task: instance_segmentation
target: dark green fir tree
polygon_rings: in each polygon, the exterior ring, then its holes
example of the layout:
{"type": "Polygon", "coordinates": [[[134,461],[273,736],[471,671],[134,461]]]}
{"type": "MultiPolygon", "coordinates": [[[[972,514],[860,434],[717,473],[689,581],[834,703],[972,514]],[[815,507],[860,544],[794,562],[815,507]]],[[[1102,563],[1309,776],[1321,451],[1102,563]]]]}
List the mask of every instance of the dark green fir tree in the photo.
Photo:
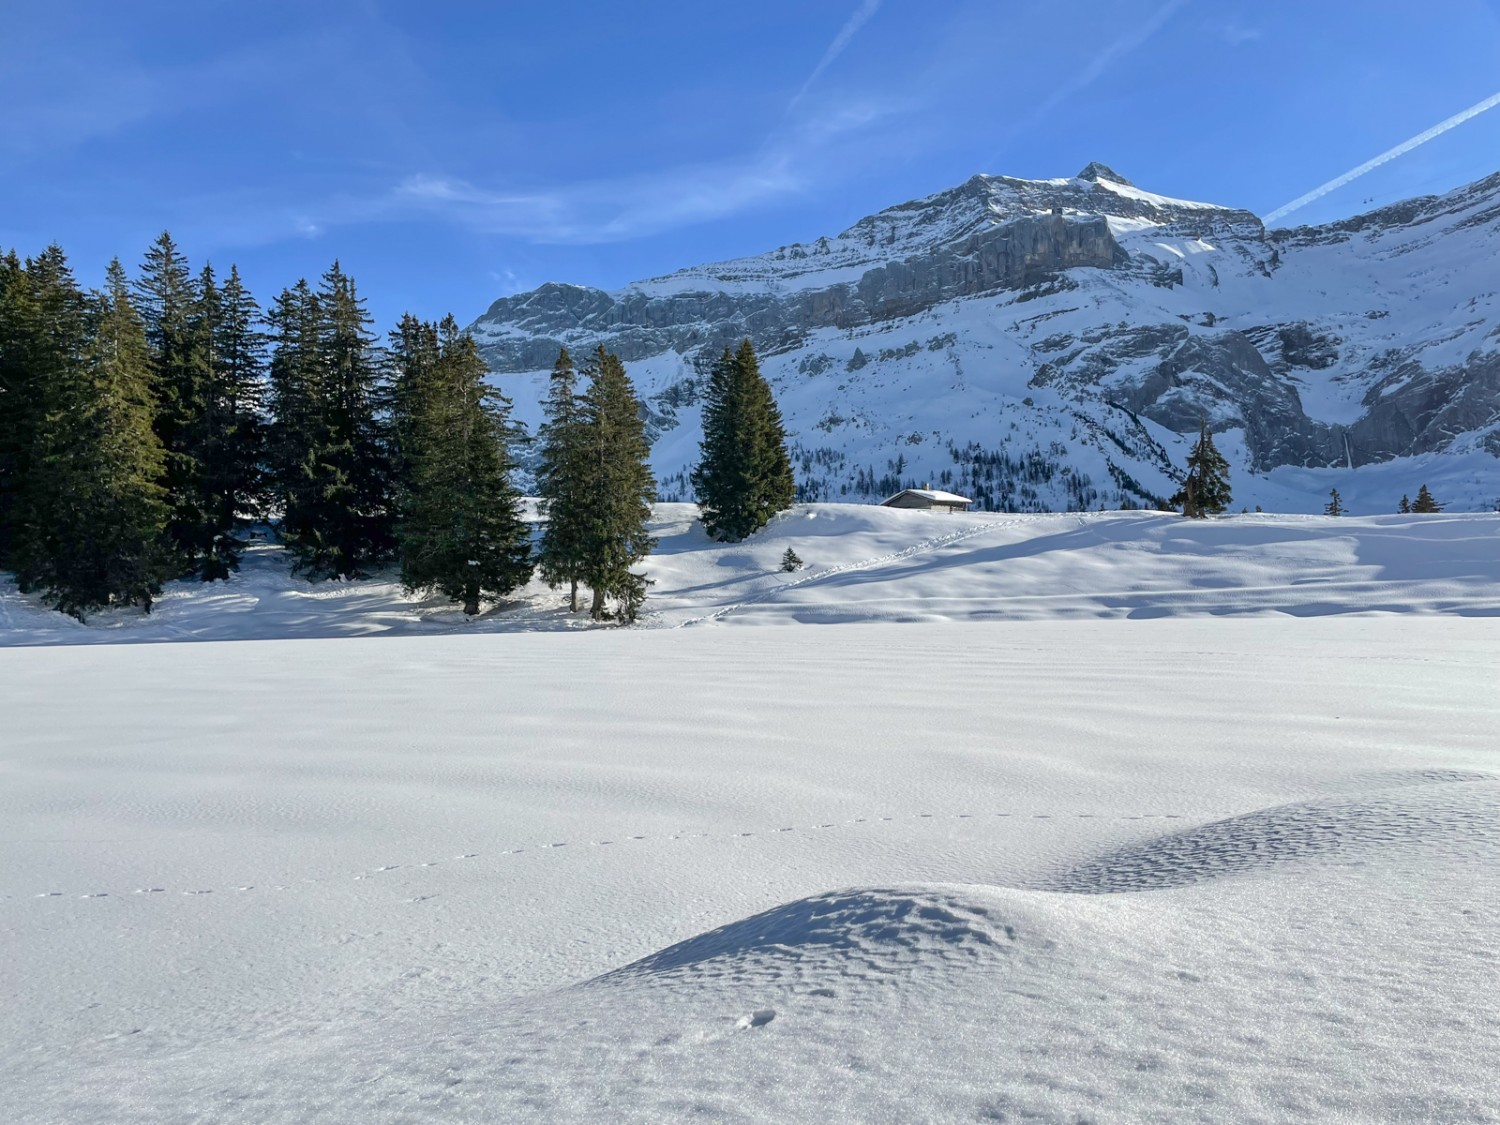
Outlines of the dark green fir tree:
{"type": "Polygon", "coordinates": [[[795,497],[795,484],[786,445],[784,427],[771,389],[761,373],[752,342],[746,338],[733,354],[727,348],[713,367],[706,390],[700,463],[691,475],[706,532],[719,541],[740,541],[764,526],[774,514],[790,507],[795,497]]]}
{"type": "Polygon", "coordinates": [[[28,272],[17,255],[12,251],[0,255],[0,568],[8,568],[14,525],[14,513],[17,493],[27,473],[38,409],[38,386],[32,375],[31,353],[35,346],[36,309],[31,296],[28,272]]]}
{"type": "Polygon", "coordinates": [[[1169,502],[1181,508],[1184,515],[1194,519],[1224,513],[1232,500],[1228,476],[1228,463],[1213,444],[1212,435],[1205,420],[1201,425],[1199,438],[1187,461],[1187,471],[1182,486],[1169,502]]]}
{"type": "Polygon", "coordinates": [[[217,520],[224,526],[235,526],[237,520],[258,518],[262,511],[264,486],[266,366],[266,340],[260,307],[241,279],[233,264],[221,293],[221,315],[216,350],[214,397],[219,418],[219,446],[208,480],[217,520]]]}
{"type": "Polygon", "coordinates": [[[132,305],[128,281],[118,261],[110,263],[105,290],[87,299],[77,292],[60,250],[52,248],[39,259],[31,276],[44,331],[51,339],[43,413],[34,436],[30,470],[18,497],[16,571],[23,589],[40,590],[45,600],[81,620],[92,610],[113,605],[140,604],[149,609],[172,565],[163,539],[170,513],[161,481],[164,465],[163,450],[152,424],[156,405],[151,391],[152,362],[142,322],[132,305]]]}
{"type": "Polygon", "coordinates": [[[591,616],[598,621],[608,617],[607,598],[616,600],[616,618],[633,623],[645,596],[648,580],[631,569],[648,555],[656,543],[647,530],[656,484],[648,462],[650,451],[638,398],[619,358],[599,347],[587,368],[588,386],[581,400],[582,455],[585,465],[582,494],[588,498],[589,518],[582,554],[581,578],[592,590],[591,616]]]}
{"type": "Polygon", "coordinates": [[[1411,512],[1425,514],[1438,513],[1443,510],[1443,506],[1438,503],[1424,482],[1420,487],[1416,498],[1411,505],[1411,512]]]}
{"type": "Polygon", "coordinates": [[[1345,510],[1342,504],[1340,494],[1336,488],[1330,491],[1330,501],[1325,505],[1324,514],[1329,516],[1338,517],[1344,515],[1345,510]]]}
{"type": "Polygon", "coordinates": [[[563,347],[554,366],[544,407],[544,421],[540,430],[541,447],[537,475],[537,486],[544,523],[538,553],[538,568],[543,579],[554,588],[566,584],[570,591],[570,610],[579,610],[579,586],[585,574],[585,556],[592,516],[592,506],[587,486],[590,463],[586,456],[586,438],[577,375],[571,355],[563,347]]]}
{"type": "Polygon", "coordinates": [[[280,294],[267,316],[272,343],[268,388],[271,419],[267,435],[266,480],[270,511],[277,520],[282,540],[292,546],[316,538],[317,453],[327,444],[324,377],[320,357],[320,312],[318,300],[304,279],[280,294]]]}
{"type": "Polygon", "coordinates": [[[211,266],[205,266],[199,275],[190,319],[191,363],[201,390],[202,413],[195,425],[191,445],[197,465],[205,543],[198,560],[198,572],[205,581],[225,578],[238,567],[243,544],[237,534],[243,520],[253,513],[259,485],[261,423],[259,418],[264,343],[258,326],[259,308],[232,268],[228,281],[221,289],[211,266]]]}
{"type": "Polygon", "coordinates": [[[168,232],[163,232],[148,250],[135,285],[135,305],[143,321],[150,352],[153,394],[157,404],[154,426],[165,453],[164,483],[171,512],[167,537],[177,572],[212,577],[215,531],[207,510],[202,463],[210,363],[196,337],[194,317],[200,298],[186,260],[168,232]]]}
{"type": "Polygon", "coordinates": [[[1403,494],[1398,506],[1398,514],[1410,514],[1412,510],[1411,502],[1408,496],[1403,494]]]}
{"type": "Polygon", "coordinates": [[[487,370],[472,338],[449,315],[438,329],[439,351],[431,368],[407,386],[408,483],[401,496],[397,529],[403,582],[409,590],[436,590],[462,604],[465,614],[478,614],[482,600],[502,597],[526,582],[532,572],[528,529],[521,517],[519,495],[510,478],[515,465],[507,448],[509,402],[484,382],[487,370]]]}
{"type": "Polygon", "coordinates": [[[316,293],[304,281],[282,294],[269,316],[275,345],[269,371],[273,421],[268,459],[283,539],[295,556],[297,570],[312,577],[356,577],[387,558],[393,546],[392,445],[383,414],[387,367],[369,330],[370,319],[352,281],[335,262],[316,293]]]}

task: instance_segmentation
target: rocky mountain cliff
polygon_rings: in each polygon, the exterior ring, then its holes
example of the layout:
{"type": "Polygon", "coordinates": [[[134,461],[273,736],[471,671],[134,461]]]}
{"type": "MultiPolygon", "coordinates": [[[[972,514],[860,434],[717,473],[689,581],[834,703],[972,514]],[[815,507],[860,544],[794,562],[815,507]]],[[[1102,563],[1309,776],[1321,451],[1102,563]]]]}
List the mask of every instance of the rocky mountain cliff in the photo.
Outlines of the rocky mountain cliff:
{"type": "Polygon", "coordinates": [[[988,507],[1025,511],[1151,503],[1170,493],[1188,441],[1205,417],[1240,475],[1237,501],[1305,507],[1333,486],[1379,511],[1422,479],[1440,479],[1465,506],[1490,506],[1500,483],[1500,174],[1440,197],[1424,197],[1326,226],[1269,231],[1251,212],[1150,194],[1098,163],[1074,178],[1038,181],[979,175],[953,189],[864,218],[838,236],[638,282],[614,292],[555,283],[495,302],[471,328],[521,418],[534,423],[548,368],[564,343],[578,355],[601,343],[625,359],[653,414],[656,468],[665,498],[686,498],[699,435],[697,401],[705,365],[728,342],[751,336],[782,402],[806,498],[870,498],[928,480],[971,494],[988,507]]]}

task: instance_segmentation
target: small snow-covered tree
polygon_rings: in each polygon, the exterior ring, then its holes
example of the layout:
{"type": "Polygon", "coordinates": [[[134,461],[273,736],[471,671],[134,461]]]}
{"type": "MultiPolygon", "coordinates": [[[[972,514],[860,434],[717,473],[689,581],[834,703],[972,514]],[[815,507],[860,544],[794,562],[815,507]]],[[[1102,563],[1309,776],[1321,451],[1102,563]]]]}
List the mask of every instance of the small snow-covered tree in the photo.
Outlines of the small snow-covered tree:
{"type": "Polygon", "coordinates": [[[788,547],[782,556],[781,565],[781,570],[785,572],[794,572],[800,570],[804,565],[803,561],[790,546],[788,547]]]}
{"type": "Polygon", "coordinates": [[[1325,505],[1324,514],[1329,516],[1338,517],[1344,515],[1344,510],[1338,490],[1335,488],[1330,491],[1330,501],[1325,505]]]}

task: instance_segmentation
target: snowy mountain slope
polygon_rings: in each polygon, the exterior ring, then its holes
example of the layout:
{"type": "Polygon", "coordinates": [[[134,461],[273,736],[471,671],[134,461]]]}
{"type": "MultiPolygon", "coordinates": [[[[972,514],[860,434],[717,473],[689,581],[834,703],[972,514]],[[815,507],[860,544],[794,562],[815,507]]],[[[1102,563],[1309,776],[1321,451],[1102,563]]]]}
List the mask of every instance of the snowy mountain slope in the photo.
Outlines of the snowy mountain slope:
{"type": "MultiPolygon", "coordinates": [[[[852,504],[798,505],[745,542],[721,545],[706,538],[694,504],[658,504],[652,526],[659,545],[642,568],[652,581],[641,625],[646,628],[812,623],[1009,621],[1216,615],[1295,616],[1418,614],[1500,615],[1500,514],[1455,514],[1343,518],[1252,515],[1205,521],[1148,513],[947,514],[852,504]],[[806,562],[800,572],[782,572],[779,561],[789,547],[806,562]]],[[[406,596],[393,575],[366,580],[312,583],[292,576],[281,548],[263,545],[248,551],[242,571],[223,583],[171,582],[148,618],[136,610],[99,614],[84,626],[0,584],[0,647],[572,630],[589,627],[586,616],[568,614],[564,596],[537,581],[478,619],[466,620],[453,603],[406,596]]]]}
{"type": "Polygon", "coordinates": [[[1149,503],[1173,492],[1175,467],[1205,417],[1237,462],[1237,501],[1315,510],[1331,488],[1372,494],[1366,512],[1388,511],[1428,475],[1460,474],[1466,484],[1449,499],[1467,509],[1489,509],[1500,491],[1500,186],[1500,174],[1444,196],[1415,200],[1330,226],[1269,231],[1249,212],[1142,192],[1099,164],[1075,178],[1038,182],[980,175],[953,189],[864,218],[839,236],[632,284],[615,293],[557,284],[498,301],[471,327],[521,417],[534,425],[547,369],[562,344],[582,353],[600,342],[626,359],[649,404],[657,440],[654,458],[664,498],[690,498],[686,472],[698,455],[697,396],[704,366],[726,342],[751,335],[782,403],[806,498],[870,499],[925,480],[967,493],[995,510],[1059,510],[1149,503]]]}

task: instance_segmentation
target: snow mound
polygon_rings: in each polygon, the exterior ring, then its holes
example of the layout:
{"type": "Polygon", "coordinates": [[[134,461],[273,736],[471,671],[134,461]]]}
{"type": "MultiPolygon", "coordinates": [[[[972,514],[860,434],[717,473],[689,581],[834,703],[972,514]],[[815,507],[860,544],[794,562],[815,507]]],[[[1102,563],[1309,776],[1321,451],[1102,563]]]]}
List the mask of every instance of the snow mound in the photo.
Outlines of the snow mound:
{"type": "Polygon", "coordinates": [[[1359,862],[1388,849],[1420,845],[1440,849],[1449,861],[1492,861],[1500,855],[1500,785],[1482,773],[1452,781],[1437,781],[1419,789],[1409,788],[1384,796],[1328,802],[1305,802],[1265,809],[1173,833],[1104,854],[1041,883],[1046,889],[1085,894],[1136,892],[1187,886],[1223,877],[1264,872],[1288,863],[1304,861],[1359,862]]]}
{"type": "Polygon", "coordinates": [[[676,944],[599,978],[603,980],[664,975],[687,975],[745,977],[758,968],[764,976],[786,968],[805,968],[809,962],[825,970],[835,961],[840,974],[883,974],[988,954],[1018,938],[1014,926],[996,920],[993,908],[949,889],[921,888],[844,890],[794,901],[676,944]]]}

